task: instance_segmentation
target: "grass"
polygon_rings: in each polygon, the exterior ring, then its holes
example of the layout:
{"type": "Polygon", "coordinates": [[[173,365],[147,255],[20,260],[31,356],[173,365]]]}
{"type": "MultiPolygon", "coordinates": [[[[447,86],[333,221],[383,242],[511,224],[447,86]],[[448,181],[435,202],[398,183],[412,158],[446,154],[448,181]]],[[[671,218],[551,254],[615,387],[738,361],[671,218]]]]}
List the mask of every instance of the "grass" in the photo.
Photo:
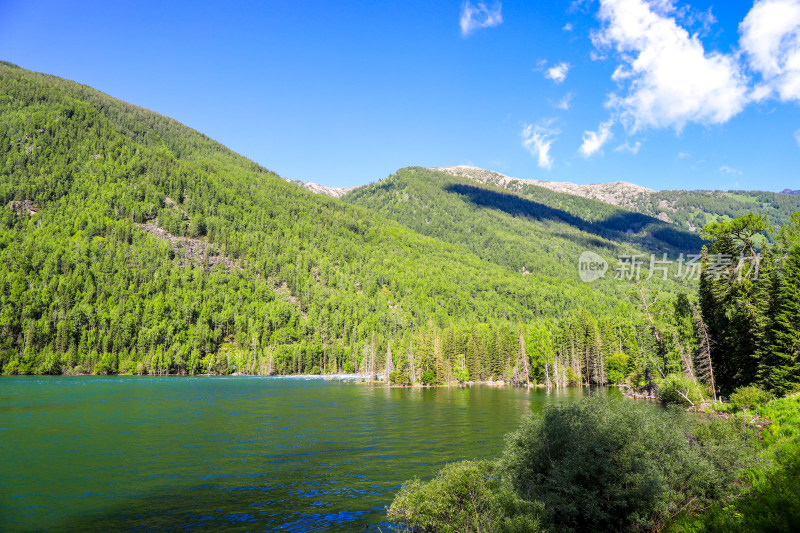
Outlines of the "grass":
{"type": "Polygon", "coordinates": [[[738,201],[746,203],[754,203],[759,199],[754,196],[742,195],[740,194],[726,193],[726,195],[738,201]]]}
{"type": "Polygon", "coordinates": [[[770,446],[782,440],[800,438],[800,393],[796,393],[780,399],[773,400],[764,406],[758,409],[758,414],[763,417],[768,419],[772,422],[765,430],[763,434],[765,445],[770,446]]]}

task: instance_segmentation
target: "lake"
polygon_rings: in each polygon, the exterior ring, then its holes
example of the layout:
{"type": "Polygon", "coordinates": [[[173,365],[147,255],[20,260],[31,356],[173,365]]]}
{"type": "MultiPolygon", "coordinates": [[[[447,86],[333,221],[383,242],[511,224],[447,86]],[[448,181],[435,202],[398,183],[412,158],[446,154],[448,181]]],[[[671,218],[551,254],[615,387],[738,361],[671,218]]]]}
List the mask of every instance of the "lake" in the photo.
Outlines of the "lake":
{"type": "Polygon", "coordinates": [[[410,389],[300,378],[229,377],[39,377],[0,377],[0,529],[4,531],[59,530],[124,530],[151,531],[169,529],[250,531],[387,531],[385,511],[403,481],[415,477],[428,479],[445,463],[463,459],[496,457],[501,450],[504,434],[516,428],[521,418],[551,403],[573,401],[587,393],[580,387],[556,391],[483,386],[410,389]]]}

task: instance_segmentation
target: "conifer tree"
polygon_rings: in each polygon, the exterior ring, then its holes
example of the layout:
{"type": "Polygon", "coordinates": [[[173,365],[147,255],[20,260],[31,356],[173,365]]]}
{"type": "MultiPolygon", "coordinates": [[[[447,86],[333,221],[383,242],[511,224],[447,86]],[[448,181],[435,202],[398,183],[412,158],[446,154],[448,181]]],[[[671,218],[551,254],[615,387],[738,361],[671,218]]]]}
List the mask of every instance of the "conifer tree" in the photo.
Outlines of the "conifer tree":
{"type": "Polygon", "coordinates": [[[764,350],[759,371],[760,380],[767,388],[781,394],[800,388],[800,246],[794,246],[784,264],[784,275],[778,298],[778,304],[774,320],[768,336],[771,342],[771,349],[764,350]]]}

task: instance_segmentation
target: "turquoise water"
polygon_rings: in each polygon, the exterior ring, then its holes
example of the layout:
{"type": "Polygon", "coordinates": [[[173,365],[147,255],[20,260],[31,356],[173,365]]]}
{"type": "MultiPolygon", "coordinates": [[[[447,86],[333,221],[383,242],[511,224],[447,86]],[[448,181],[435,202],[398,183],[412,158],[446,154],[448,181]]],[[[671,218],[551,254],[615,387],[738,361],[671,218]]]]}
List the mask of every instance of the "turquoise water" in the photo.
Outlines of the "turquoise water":
{"type": "Polygon", "coordinates": [[[501,451],[503,435],[517,427],[520,418],[550,403],[571,401],[585,394],[580,388],[556,392],[479,386],[468,388],[404,389],[317,380],[252,377],[88,377],[1,377],[0,382],[0,526],[3,531],[58,530],[106,531],[111,530],[349,531],[386,531],[385,509],[404,480],[415,477],[430,478],[444,463],[462,459],[494,457],[501,451]]]}

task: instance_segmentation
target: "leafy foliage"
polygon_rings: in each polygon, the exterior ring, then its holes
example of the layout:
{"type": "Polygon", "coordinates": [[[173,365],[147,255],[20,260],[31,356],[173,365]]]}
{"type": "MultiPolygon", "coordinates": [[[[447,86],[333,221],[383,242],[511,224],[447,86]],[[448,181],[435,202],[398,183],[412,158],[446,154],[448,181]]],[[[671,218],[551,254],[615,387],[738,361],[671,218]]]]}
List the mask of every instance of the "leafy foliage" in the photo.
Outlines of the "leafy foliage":
{"type": "Polygon", "coordinates": [[[509,436],[501,465],[511,484],[523,498],[542,502],[549,517],[558,526],[581,531],[626,531],[654,529],[682,510],[701,508],[708,503],[730,497],[735,490],[733,481],[752,455],[753,443],[739,438],[735,429],[720,421],[700,422],[681,411],[655,409],[650,405],[596,396],[564,407],[551,407],[539,416],[526,420],[518,431],[509,436]]]}
{"type": "Polygon", "coordinates": [[[539,517],[541,510],[539,505],[521,499],[501,482],[496,466],[488,461],[465,461],[447,465],[438,472],[433,480],[426,483],[416,480],[405,483],[388,510],[388,520],[416,531],[451,533],[473,533],[489,531],[531,533],[542,530],[539,517]]]}
{"type": "Polygon", "coordinates": [[[748,474],[751,486],[741,497],[731,502],[718,503],[702,514],[681,516],[668,530],[675,533],[758,532],[796,531],[800,525],[800,395],[795,394],[781,399],[773,400],[758,409],[759,414],[769,417],[772,423],[764,430],[766,448],[763,453],[766,459],[748,474]]]}
{"type": "Polygon", "coordinates": [[[765,404],[772,399],[772,394],[757,386],[752,385],[750,386],[742,387],[735,390],[730,397],[730,405],[734,411],[752,411],[765,404]]]}
{"type": "Polygon", "coordinates": [[[389,510],[390,520],[426,531],[474,530],[478,517],[498,523],[504,511],[508,520],[521,520],[524,513],[538,526],[529,530],[574,531],[645,531],[662,529],[679,513],[692,513],[706,508],[715,502],[728,502],[742,491],[740,477],[746,468],[755,464],[756,438],[751,429],[740,424],[738,420],[700,419],[676,409],[667,409],[623,399],[595,395],[581,401],[564,406],[552,406],[524,421],[519,429],[507,437],[505,450],[496,464],[464,462],[446,466],[431,482],[412,481],[403,486],[389,510]]]}
{"type": "Polygon", "coordinates": [[[660,399],[667,403],[686,406],[699,404],[708,396],[701,385],[695,380],[682,374],[673,373],[668,375],[664,378],[657,381],[657,390],[660,399]]]}

